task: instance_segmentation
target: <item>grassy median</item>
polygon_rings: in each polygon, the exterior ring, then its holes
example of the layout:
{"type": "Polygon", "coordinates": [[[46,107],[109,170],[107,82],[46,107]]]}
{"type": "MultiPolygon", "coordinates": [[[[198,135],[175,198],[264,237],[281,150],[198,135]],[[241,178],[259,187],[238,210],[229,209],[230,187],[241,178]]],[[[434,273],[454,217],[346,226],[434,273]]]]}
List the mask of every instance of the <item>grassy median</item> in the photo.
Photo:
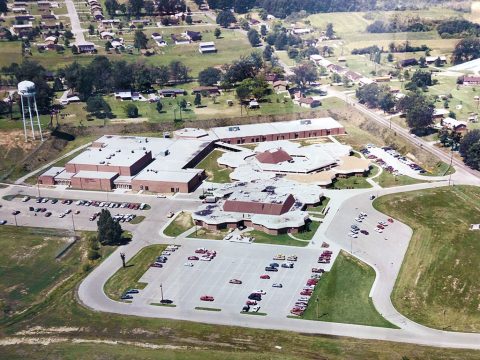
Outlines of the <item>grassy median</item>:
{"type": "Polygon", "coordinates": [[[478,265],[480,261],[480,233],[469,230],[470,224],[480,223],[480,187],[464,186],[455,186],[389,195],[375,200],[374,205],[377,209],[409,225],[414,232],[392,295],[393,303],[400,312],[415,321],[431,327],[460,331],[480,331],[479,295],[480,287],[478,280],[478,265]]]}
{"type": "Polygon", "coordinates": [[[164,230],[164,234],[167,236],[176,237],[180,235],[186,231],[194,226],[193,220],[190,213],[182,211],[174,218],[164,230]]]}
{"type": "Polygon", "coordinates": [[[381,316],[375,308],[369,296],[369,293],[375,279],[375,273],[373,269],[364,263],[344,252],[341,252],[332,267],[331,271],[324,274],[321,278],[313,293],[306,311],[302,317],[303,319],[345,323],[382,327],[395,327],[381,316]]]}
{"type": "Polygon", "coordinates": [[[140,283],[139,280],[145,272],[149,269],[150,265],[161,253],[166,247],[166,245],[150,245],[141,250],[132,258],[128,261],[125,268],[120,268],[106,283],[104,287],[105,294],[115,300],[119,299],[125,291],[131,288],[143,289],[146,285],[145,283],[140,283]]]}

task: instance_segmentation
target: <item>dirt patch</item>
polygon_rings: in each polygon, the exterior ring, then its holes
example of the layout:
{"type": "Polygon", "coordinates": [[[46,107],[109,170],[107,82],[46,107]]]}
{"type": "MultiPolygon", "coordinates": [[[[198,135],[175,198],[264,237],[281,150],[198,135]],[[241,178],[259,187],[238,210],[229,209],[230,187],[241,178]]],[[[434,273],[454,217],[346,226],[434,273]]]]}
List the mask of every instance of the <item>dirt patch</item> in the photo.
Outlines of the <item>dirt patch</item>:
{"type": "Polygon", "coordinates": [[[191,214],[188,212],[182,212],[178,214],[179,215],[175,218],[174,222],[186,228],[190,226],[192,222],[191,214]]]}

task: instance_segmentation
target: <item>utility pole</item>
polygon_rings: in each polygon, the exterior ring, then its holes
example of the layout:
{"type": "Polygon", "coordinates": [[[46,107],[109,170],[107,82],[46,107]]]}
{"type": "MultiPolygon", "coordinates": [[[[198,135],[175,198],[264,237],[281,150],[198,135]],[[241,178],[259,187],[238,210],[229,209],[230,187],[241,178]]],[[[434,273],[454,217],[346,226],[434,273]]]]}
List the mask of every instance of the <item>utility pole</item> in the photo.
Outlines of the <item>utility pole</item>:
{"type": "Polygon", "coordinates": [[[16,228],[18,226],[17,221],[17,217],[15,213],[14,215],[14,219],[16,228]]]}
{"type": "Polygon", "coordinates": [[[449,179],[448,185],[450,186],[451,184],[451,175],[452,177],[451,169],[453,161],[453,152],[452,148],[450,149],[451,153],[450,162],[448,170],[449,172],[450,170],[449,179]]]}
{"type": "Polygon", "coordinates": [[[122,265],[124,269],[126,267],[125,258],[125,256],[126,258],[125,253],[121,252],[120,255],[122,261],[122,265]]]}
{"type": "Polygon", "coordinates": [[[319,299],[317,295],[315,302],[316,302],[316,316],[318,320],[319,317],[319,299]]]}
{"type": "Polygon", "coordinates": [[[39,184],[37,180],[37,190],[38,198],[40,198],[40,193],[39,184]]]}
{"type": "Polygon", "coordinates": [[[75,224],[74,219],[73,212],[71,213],[72,225],[74,236],[75,238],[75,233],[76,229],[75,228],[75,224]]]}
{"type": "Polygon", "coordinates": [[[163,286],[164,285],[160,284],[161,296],[161,303],[165,302],[164,301],[163,292],[163,286]]]}

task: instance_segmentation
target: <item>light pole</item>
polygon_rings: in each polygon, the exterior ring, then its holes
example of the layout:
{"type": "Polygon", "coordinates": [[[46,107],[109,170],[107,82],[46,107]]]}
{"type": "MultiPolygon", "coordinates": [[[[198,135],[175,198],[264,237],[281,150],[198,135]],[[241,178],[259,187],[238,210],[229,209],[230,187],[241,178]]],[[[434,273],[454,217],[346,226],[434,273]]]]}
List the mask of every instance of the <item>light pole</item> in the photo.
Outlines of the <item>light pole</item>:
{"type": "Polygon", "coordinates": [[[450,163],[449,166],[448,171],[450,171],[449,178],[449,187],[451,184],[451,178],[452,174],[451,169],[453,161],[453,152],[452,148],[450,149],[451,151],[450,163]]]}
{"type": "Polygon", "coordinates": [[[165,302],[164,301],[163,292],[163,286],[164,285],[160,284],[161,296],[161,303],[165,302]]]}
{"type": "Polygon", "coordinates": [[[14,219],[16,228],[18,226],[17,221],[17,217],[15,213],[14,214],[14,219]]]}
{"type": "Polygon", "coordinates": [[[40,198],[40,193],[39,184],[37,180],[37,190],[38,198],[40,198]]]}
{"type": "Polygon", "coordinates": [[[71,213],[72,225],[74,236],[75,238],[75,230],[76,232],[75,228],[75,224],[74,219],[73,212],[71,213]]]}
{"type": "Polygon", "coordinates": [[[121,252],[120,255],[122,261],[122,265],[124,269],[126,266],[125,260],[126,256],[125,253],[121,252]]]}
{"type": "Polygon", "coordinates": [[[316,302],[316,316],[318,320],[319,317],[319,299],[317,295],[315,302],[316,302]]]}

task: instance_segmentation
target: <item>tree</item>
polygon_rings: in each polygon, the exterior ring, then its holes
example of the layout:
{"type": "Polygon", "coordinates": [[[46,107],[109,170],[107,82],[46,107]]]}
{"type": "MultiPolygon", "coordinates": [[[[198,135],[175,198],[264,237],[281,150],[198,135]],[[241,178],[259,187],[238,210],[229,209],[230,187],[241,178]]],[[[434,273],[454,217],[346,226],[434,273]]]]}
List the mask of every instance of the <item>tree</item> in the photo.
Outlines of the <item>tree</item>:
{"type": "Polygon", "coordinates": [[[392,53],[389,53],[387,56],[387,60],[388,62],[392,62],[394,61],[394,57],[392,53]]]}
{"type": "Polygon", "coordinates": [[[97,95],[95,96],[90,96],[87,100],[86,102],[87,106],[87,111],[91,113],[97,117],[100,118],[110,117],[111,113],[111,108],[101,96],[97,95]]]}
{"type": "Polygon", "coordinates": [[[156,104],[156,109],[158,113],[162,113],[163,107],[163,103],[162,105],[161,101],[158,101],[156,104]]]}
{"type": "Polygon", "coordinates": [[[55,77],[54,82],[53,89],[55,92],[59,92],[64,90],[64,87],[62,82],[59,77],[55,77]]]}
{"type": "Polygon", "coordinates": [[[293,75],[291,76],[291,80],[302,88],[306,88],[307,84],[316,80],[317,78],[317,70],[315,65],[311,62],[304,62],[298,66],[293,69],[293,75]]]}
{"type": "Polygon", "coordinates": [[[236,23],[237,21],[233,13],[229,10],[223,10],[217,15],[216,19],[216,23],[225,28],[229,27],[231,23],[236,23]]]}
{"type": "Polygon", "coordinates": [[[125,108],[125,112],[128,118],[134,118],[138,117],[139,113],[138,114],[138,109],[136,105],[132,103],[128,103],[125,108]]]}
{"type": "Polygon", "coordinates": [[[327,23],[326,31],[325,35],[329,38],[332,39],[334,36],[333,24],[331,23],[327,23]]]}
{"type": "Polygon", "coordinates": [[[187,15],[185,19],[185,22],[189,25],[191,25],[193,22],[193,20],[191,16],[189,15],[187,15]]]}
{"type": "Polygon", "coordinates": [[[267,44],[264,49],[262,56],[263,56],[264,60],[269,61],[271,60],[273,52],[273,48],[269,45],[267,44]]]}
{"type": "Polygon", "coordinates": [[[425,132],[426,128],[427,128],[433,124],[433,117],[434,107],[422,93],[416,92],[410,92],[398,102],[397,107],[398,111],[403,111],[405,114],[407,125],[415,132],[425,132]]]}
{"type": "Polygon", "coordinates": [[[215,28],[214,33],[215,38],[217,39],[221,36],[221,32],[220,28],[215,28]]]}
{"type": "Polygon", "coordinates": [[[119,10],[119,2],[118,4],[117,0],[106,0],[105,3],[105,7],[107,12],[110,17],[112,17],[114,16],[116,11],[119,10]]]}
{"type": "Polygon", "coordinates": [[[144,0],[128,0],[128,4],[127,6],[129,14],[135,16],[135,17],[139,17],[141,13],[141,10],[144,6],[144,0]]]}
{"type": "Polygon", "coordinates": [[[441,61],[440,57],[438,57],[436,58],[434,63],[435,67],[441,67],[443,66],[443,62],[441,61]]]}
{"type": "Polygon", "coordinates": [[[480,58],[480,38],[466,38],[459,41],[455,47],[452,55],[453,63],[456,64],[480,58]]]}
{"type": "Polygon", "coordinates": [[[7,2],[6,0],[0,0],[0,13],[6,13],[8,11],[7,2]]]}
{"type": "Polygon", "coordinates": [[[79,54],[79,51],[76,45],[75,44],[71,47],[71,51],[73,55],[75,55],[79,54]]]}
{"type": "Polygon", "coordinates": [[[376,83],[370,83],[372,84],[368,84],[361,87],[356,90],[356,96],[358,99],[360,103],[365,104],[369,107],[377,107],[378,105],[378,97],[380,93],[380,88],[378,84],[376,83]]]}
{"type": "Polygon", "coordinates": [[[221,72],[218,68],[209,67],[199,72],[198,81],[200,85],[205,86],[211,86],[217,84],[221,79],[221,72]]]}
{"type": "Polygon", "coordinates": [[[134,46],[138,51],[141,49],[146,49],[148,41],[148,39],[144,33],[142,31],[138,30],[136,30],[134,36],[134,46]]]}
{"type": "Polygon", "coordinates": [[[283,50],[286,48],[288,41],[287,35],[283,32],[280,32],[276,37],[274,44],[276,50],[283,50]]]}
{"type": "Polygon", "coordinates": [[[122,235],[123,231],[119,223],[114,221],[109,211],[110,210],[102,209],[97,223],[98,241],[103,245],[112,245],[118,243],[122,240],[122,235]]]}
{"type": "Polygon", "coordinates": [[[260,45],[261,43],[260,35],[259,35],[258,31],[254,29],[250,29],[247,34],[247,36],[252,47],[256,47],[260,45]]]}
{"type": "Polygon", "coordinates": [[[69,39],[73,39],[74,37],[73,33],[69,30],[66,30],[63,35],[65,38],[69,39]]]}
{"type": "Polygon", "coordinates": [[[479,170],[480,168],[480,129],[475,129],[468,132],[463,138],[460,143],[459,150],[460,155],[463,157],[465,164],[466,164],[474,169],[479,170]]]}
{"type": "Polygon", "coordinates": [[[262,37],[266,36],[268,31],[267,32],[267,28],[265,24],[262,24],[260,28],[260,33],[262,37]]]}
{"type": "Polygon", "coordinates": [[[421,70],[417,70],[412,76],[410,82],[405,85],[406,89],[410,90],[414,90],[418,87],[419,88],[424,88],[428,86],[432,86],[433,82],[431,77],[431,73],[429,71],[421,70]]]}
{"type": "Polygon", "coordinates": [[[179,105],[180,109],[184,110],[186,109],[188,104],[187,105],[187,101],[183,98],[182,98],[179,103],[179,105]]]}
{"type": "Polygon", "coordinates": [[[195,96],[194,103],[195,106],[198,107],[201,105],[201,94],[197,92],[195,96]]]}
{"type": "Polygon", "coordinates": [[[88,27],[89,36],[90,35],[94,35],[95,31],[95,29],[93,25],[94,24],[90,24],[88,27]]]}
{"type": "Polygon", "coordinates": [[[424,58],[423,56],[419,58],[419,64],[420,68],[424,68],[427,67],[425,56],[424,58]]]}
{"type": "Polygon", "coordinates": [[[248,20],[244,18],[241,18],[238,22],[239,25],[242,30],[246,31],[250,30],[250,24],[248,20]]]}
{"type": "Polygon", "coordinates": [[[378,98],[378,106],[385,112],[391,112],[395,105],[395,101],[394,97],[391,92],[387,89],[380,91],[378,98]]]}
{"type": "Polygon", "coordinates": [[[151,16],[155,13],[155,6],[154,2],[150,0],[146,0],[144,3],[144,7],[146,15],[151,16]]]}
{"type": "Polygon", "coordinates": [[[176,60],[173,60],[169,65],[169,71],[170,77],[173,81],[185,83],[185,82],[189,81],[190,78],[189,73],[189,68],[180,61],[176,60]]]}

